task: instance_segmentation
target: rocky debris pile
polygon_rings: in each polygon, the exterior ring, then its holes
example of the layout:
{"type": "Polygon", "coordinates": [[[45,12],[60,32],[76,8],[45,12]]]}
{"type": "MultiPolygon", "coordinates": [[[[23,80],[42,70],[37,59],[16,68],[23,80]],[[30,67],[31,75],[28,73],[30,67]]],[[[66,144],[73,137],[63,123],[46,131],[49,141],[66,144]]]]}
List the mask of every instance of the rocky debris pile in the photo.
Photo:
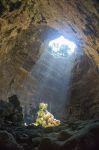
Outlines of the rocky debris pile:
{"type": "Polygon", "coordinates": [[[1,126],[6,123],[7,125],[8,123],[15,124],[22,124],[23,120],[22,107],[21,108],[20,103],[16,95],[12,95],[14,96],[9,97],[9,102],[7,102],[0,100],[0,120],[1,126]]]}
{"type": "Polygon", "coordinates": [[[35,126],[39,126],[40,125],[45,128],[49,127],[53,127],[58,126],[60,125],[60,121],[55,119],[53,115],[47,110],[48,104],[44,103],[40,103],[39,106],[39,110],[37,114],[37,118],[35,123],[34,124],[35,126]]]}
{"type": "Polygon", "coordinates": [[[70,121],[62,123],[60,126],[50,128],[36,127],[32,125],[27,127],[14,125],[4,126],[0,128],[0,149],[4,150],[6,145],[6,149],[17,150],[22,150],[20,149],[27,150],[99,150],[99,120],[89,120],[87,121],[80,121],[70,122],[70,121]],[[5,136],[3,141],[2,133],[5,136]]]}

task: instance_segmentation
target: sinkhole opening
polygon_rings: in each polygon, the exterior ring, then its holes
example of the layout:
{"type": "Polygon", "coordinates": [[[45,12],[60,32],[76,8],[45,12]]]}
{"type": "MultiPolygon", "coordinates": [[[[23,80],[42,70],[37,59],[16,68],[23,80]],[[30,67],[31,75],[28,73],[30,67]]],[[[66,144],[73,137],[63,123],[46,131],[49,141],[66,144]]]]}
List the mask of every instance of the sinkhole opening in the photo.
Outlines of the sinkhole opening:
{"type": "Polygon", "coordinates": [[[68,39],[64,38],[64,36],[60,36],[60,37],[49,42],[48,47],[48,49],[49,53],[55,57],[66,57],[73,54],[75,51],[77,46],[76,46],[75,42],[71,41],[68,39]]]}

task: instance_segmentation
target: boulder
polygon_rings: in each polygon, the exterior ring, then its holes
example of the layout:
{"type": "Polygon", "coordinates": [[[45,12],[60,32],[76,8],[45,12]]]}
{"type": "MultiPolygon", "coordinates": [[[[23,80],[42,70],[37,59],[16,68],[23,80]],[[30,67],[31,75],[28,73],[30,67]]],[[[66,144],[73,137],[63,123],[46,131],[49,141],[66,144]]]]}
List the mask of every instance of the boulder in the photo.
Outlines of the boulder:
{"type": "Polygon", "coordinates": [[[38,147],[40,145],[41,139],[40,137],[35,137],[37,138],[33,138],[32,141],[33,147],[38,147]]]}
{"type": "Polygon", "coordinates": [[[18,144],[17,143],[15,139],[12,135],[13,134],[11,134],[6,131],[0,131],[0,150],[23,150],[23,148],[18,144]]]}
{"type": "Polygon", "coordinates": [[[71,137],[72,135],[66,131],[64,131],[64,130],[60,132],[58,138],[59,141],[64,141],[71,137]]]}
{"type": "Polygon", "coordinates": [[[0,100],[0,118],[1,124],[2,122],[6,122],[10,121],[14,123],[15,124],[21,124],[23,122],[23,118],[22,107],[21,108],[20,103],[16,95],[13,96],[9,98],[9,102],[7,102],[0,100]]]}

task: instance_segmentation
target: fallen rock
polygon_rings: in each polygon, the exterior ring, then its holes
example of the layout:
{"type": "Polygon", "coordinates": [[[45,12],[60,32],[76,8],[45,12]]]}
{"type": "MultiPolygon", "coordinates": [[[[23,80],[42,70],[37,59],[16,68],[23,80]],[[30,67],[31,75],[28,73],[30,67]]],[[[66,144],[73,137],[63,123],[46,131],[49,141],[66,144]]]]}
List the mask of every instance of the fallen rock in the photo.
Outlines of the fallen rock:
{"type": "Polygon", "coordinates": [[[59,141],[63,141],[66,140],[72,136],[71,134],[66,131],[61,131],[59,134],[58,139],[59,141]]]}
{"type": "Polygon", "coordinates": [[[0,122],[3,123],[1,122],[6,122],[6,123],[10,121],[11,122],[15,124],[22,124],[23,123],[23,119],[22,106],[21,108],[20,103],[16,95],[14,95],[9,98],[9,102],[6,102],[2,100],[0,100],[0,122]]]}
{"type": "Polygon", "coordinates": [[[38,147],[40,145],[41,139],[40,137],[36,137],[38,138],[34,138],[33,137],[32,142],[33,147],[38,147]]]}
{"type": "Polygon", "coordinates": [[[87,125],[86,127],[81,130],[76,134],[66,141],[61,148],[61,150],[67,150],[65,149],[70,150],[99,150],[99,122],[97,125],[97,123],[95,124],[87,125]]]}
{"type": "Polygon", "coordinates": [[[0,131],[0,150],[23,150],[22,146],[21,146],[18,144],[17,143],[15,139],[12,135],[13,134],[11,134],[6,131],[0,131]]]}
{"type": "Polygon", "coordinates": [[[60,143],[53,141],[53,139],[47,138],[43,138],[39,147],[39,150],[60,150],[60,143]]]}

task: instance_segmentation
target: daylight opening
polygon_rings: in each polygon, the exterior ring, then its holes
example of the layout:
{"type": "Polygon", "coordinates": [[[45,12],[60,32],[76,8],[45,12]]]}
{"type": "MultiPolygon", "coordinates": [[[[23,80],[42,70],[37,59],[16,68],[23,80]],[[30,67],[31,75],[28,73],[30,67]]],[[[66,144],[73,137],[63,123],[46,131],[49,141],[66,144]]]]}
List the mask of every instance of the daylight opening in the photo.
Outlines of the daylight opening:
{"type": "Polygon", "coordinates": [[[52,55],[56,57],[65,57],[69,55],[73,54],[76,48],[76,44],[74,42],[67,39],[62,36],[60,36],[60,37],[54,40],[50,41],[48,46],[48,50],[50,53],[52,55]]]}

